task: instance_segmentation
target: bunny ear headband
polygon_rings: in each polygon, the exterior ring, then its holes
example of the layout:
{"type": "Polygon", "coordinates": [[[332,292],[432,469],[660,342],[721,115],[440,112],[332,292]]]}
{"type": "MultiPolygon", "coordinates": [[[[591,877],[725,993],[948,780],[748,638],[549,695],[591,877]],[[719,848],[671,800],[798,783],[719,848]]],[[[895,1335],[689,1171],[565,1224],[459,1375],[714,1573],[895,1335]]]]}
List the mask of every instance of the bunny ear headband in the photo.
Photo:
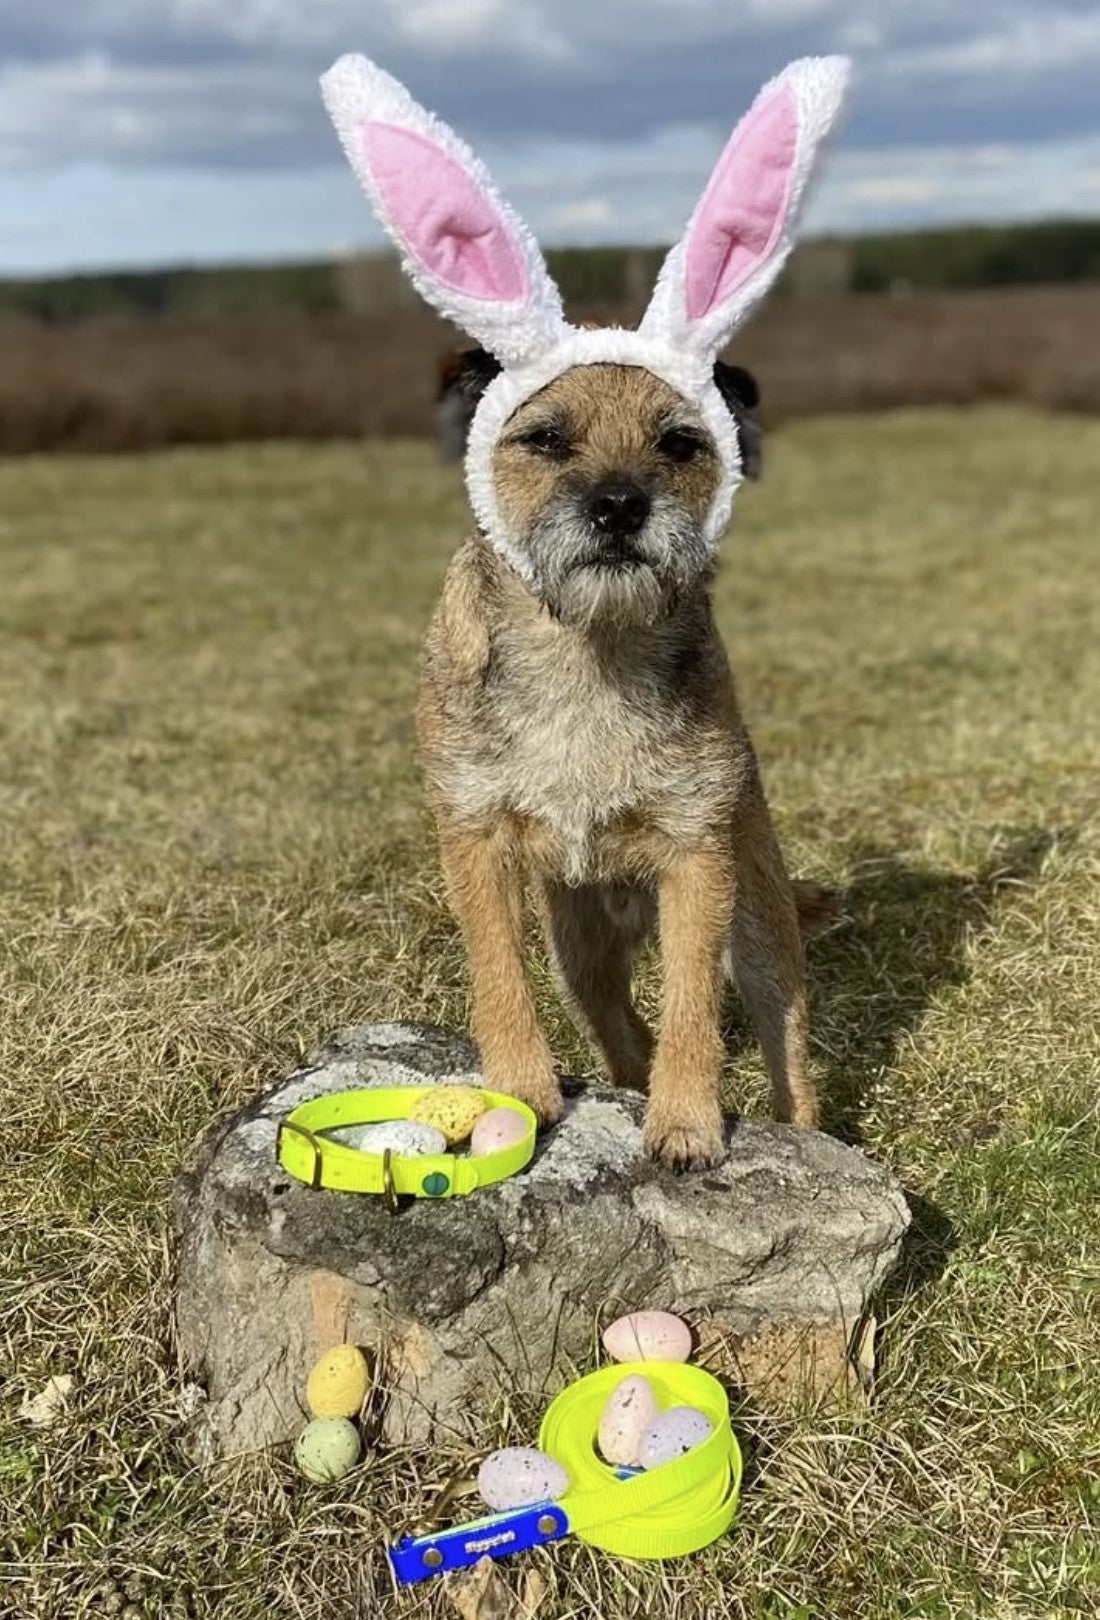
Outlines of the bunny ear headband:
{"type": "Polygon", "coordinates": [[[500,195],[482,164],[450,128],[416,103],[401,84],[363,56],[342,56],[321,79],[323,97],[350,163],[378,218],[400,251],[407,273],[427,301],[495,356],[504,368],[483,393],[470,430],[465,473],[475,517],[494,545],[523,576],[528,569],[495,503],[492,474],[492,450],[505,423],[518,406],[572,366],[604,362],[648,368],[698,407],[716,444],[724,472],[705,525],[706,540],[714,548],[727,523],[742,465],[735,426],[713,379],[714,360],[775,280],[792,246],[800,204],[818,149],[838,116],[849,69],[845,57],[808,58],[795,62],[765,87],[732,135],[682,237],[667,257],[639,329],[574,329],[564,318],[561,298],[532,234],[500,195]]]}

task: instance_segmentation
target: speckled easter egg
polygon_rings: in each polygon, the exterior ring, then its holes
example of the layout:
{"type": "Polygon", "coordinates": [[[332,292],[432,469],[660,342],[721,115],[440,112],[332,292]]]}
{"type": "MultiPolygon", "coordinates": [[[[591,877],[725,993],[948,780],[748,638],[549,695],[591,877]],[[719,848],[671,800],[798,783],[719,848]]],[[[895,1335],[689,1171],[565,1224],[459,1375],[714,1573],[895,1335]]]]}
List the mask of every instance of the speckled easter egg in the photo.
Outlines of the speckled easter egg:
{"type": "Polygon", "coordinates": [[[323,1419],[352,1418],[358,1414],[368,1393],[370,1378],[366,1358],[357,1346],[345,1344],[330,1349],[319,1358],[310,1373],[307,1385],[307,1403],[314,1417],[323,1419]]]}
{"type": "Polygon", "coordinates": [[[477,1476],[478,1492],[485,1503],[493,1512],[501,1512],[542,1501],[558,1499],[568,1491],[569,1479],[564,1469],[552,1458],[535,1448],[513,1447],[494,1452],[482,1463],[477,1476]]]}
{"type": "Polygon", "coordinates": [[[686,1323],[671,1313],[657,1311],[641,1311],[618,1318],[603,1333],[602,1342],[607,1354],[616,1362],[659,1360],[685,1362],[689,1359],[692,1347],[691,1333],[686,1323]]]}
{"type": "Polygon", "coordinates": [[[295,1459],[300,1470],[310,1480],[319,1483],[335,1481],[346,1475],[358,1460],[360,1452],[359,1436],[353,1424],[346,1419],[330,1418],[317,1418],[310,1422],[299,1437],[295,1447],[295,1459]]]}
{"type": "Polygon", "coordinates": [[[463,1142],[470,1134],[475,1124],[487,1111],[487,1106],[481,1094],[473,1088],[456,1086],[440,1086],[422,1094],[410,1108],[409,1119],[429,1125],[442,1132],[449,1144],[463,1142]]]}
{"type": "Polygon", "coordinates": [[[644,1469],[651,1469],[673,1460],[690,1451],[707,1439],[713,1431],[713,1425],[703,1413],[689,1406],[672,1407],[660,1414],[652,1421],[640,1438],[638,1453],[638,1461],[644,1469]]]}
{"type": "Polygon", "coordinates": [[[470,1140],[470,1155],[479,1156],[504,1150],[517,1144],[527,1135],[529,1127],[527,1121],[517,1110],[505,1107],[496,1107],[488,1110],[479,1117],[473,1127],[470,1140]]]}
{"type": "Polygon", "coordinates": [[[391,1120],[368,1125],[349,1126],[335,1129],[330,1133],[334,1139],[361,1152],[381,1154],[388,1149],[394,1154],[405,1157],[415,1157],[444,1153],[447,1149],[447,1140],[441,1131],[429,1125],[410,1120],[391,1120]]]}
{"type": "Polygon", "coordinates": [[[629,1375],[616,1386],[606,1404],[598,1428],[598,1447],[601,1455],[608,1463],[618,1466],[632,1466],[637,1464],[641,1437],[658,1415],[657,1399],[649,1382],[643,1375],[629,1375]]]}

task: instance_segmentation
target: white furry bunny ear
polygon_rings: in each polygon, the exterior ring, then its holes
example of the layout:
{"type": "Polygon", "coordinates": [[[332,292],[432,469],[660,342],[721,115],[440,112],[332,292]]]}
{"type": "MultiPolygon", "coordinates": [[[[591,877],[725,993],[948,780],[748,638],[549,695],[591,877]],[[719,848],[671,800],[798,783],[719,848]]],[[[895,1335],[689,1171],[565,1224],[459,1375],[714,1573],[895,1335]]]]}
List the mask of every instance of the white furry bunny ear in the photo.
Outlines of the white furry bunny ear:
{"type": "Polygon", "coordinates": [[[667,257],[640,330],[648,336],[688,348],[699,356],[715,356],[775,281],[791,249],[802,197],[819,148],[838,116],[847,82],[849,63],[844,57],[799,59],[764,88],[729,140],[682,238],[667,257]]]}
{"type": "Polygon", "coordinates": [[[424,297],[505,364],[515,366],[542,354],[559,342],[566,329],[560,296],[531,233],[500,196],[486,170],[451,129],[419,105],[399,82],[363,56],[345,55],[321,77],[322,95],[350,162],[382,226],[401,251],[407,272],[424,297]]]}

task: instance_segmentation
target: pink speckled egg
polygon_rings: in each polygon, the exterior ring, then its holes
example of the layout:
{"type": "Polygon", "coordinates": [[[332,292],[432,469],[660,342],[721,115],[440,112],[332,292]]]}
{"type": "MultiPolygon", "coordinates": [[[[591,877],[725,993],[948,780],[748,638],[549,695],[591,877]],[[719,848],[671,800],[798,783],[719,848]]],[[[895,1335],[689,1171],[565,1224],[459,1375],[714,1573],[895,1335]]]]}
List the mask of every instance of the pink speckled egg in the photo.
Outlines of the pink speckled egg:
{"type": "Polygon", "coordinates": [[[478,1472],[477,1484],[480,1497],[492,1511],[501,1512],[538,1502],[560,1498],[569,1488],[568,1474],[553,1458],[533,1447],[513,1447],[496,1451],[484,1460],[478,1472]]]}
{"type": "Polygon", "coordinates": [[[598,1449],[608,1463],[618,1466],[632,1466],[637,1464],[641,1437],[658,1415],[657,1399],[649,1382],[643,1375],[631,1375],[624,1378],[613,1391],[605,1407],[598,1429],[598,1449]]]}
{"type": "Polygon", "coordinates": [[[616,1362],[659,1360],[686,1362],[690,1357],[692,1346],[691,1333],[686,1323],[671,1313],[656,1311],[641,1311],[618,1318],[603,1333],[602,1342],[607,1354],[616,1362]]]}
{"type": "Polygon", "coordinates": [[[527,1120],[517,1110],[507,1107],[494,1107],[482,1114],[473,1127],[470,1140],[470,1156],[479,1156],[504,1150],[517,1144],[526,1136],[529,1128],[527,1120]]]}
{"type": "Polygon", "coordinates": [[[672,1407],[658,1415],[641,1436],[638,1451],[638,1460],[643,1468],[648,1470],[674,1460],[693,1449],[707,1439],[713,1431],[713,1425],[703,1413],[689,1406],[672,1407]]]}

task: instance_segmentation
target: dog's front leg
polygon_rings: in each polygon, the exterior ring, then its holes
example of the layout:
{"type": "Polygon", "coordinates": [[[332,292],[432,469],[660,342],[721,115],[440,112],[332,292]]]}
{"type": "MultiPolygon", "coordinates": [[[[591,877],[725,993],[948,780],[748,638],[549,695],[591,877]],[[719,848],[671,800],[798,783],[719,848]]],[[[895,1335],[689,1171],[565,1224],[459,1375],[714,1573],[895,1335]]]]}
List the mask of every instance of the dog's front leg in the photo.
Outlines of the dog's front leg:
{"type": "Polygon", "coordinates": [[[540,1028],[523,964],[523,871],[518,849],[504,831],[484,834],[451,828],[441,830],[441,856],[451,902],[463,934],[472,976],[472,1022],[487,1088],[514,1095],[530,1105],[545,1124],[560,1116],[561,1096],[549,1048],[540,1028]]]}
{"type": "Polygon", "coordinates": [[[659,920],[663,986],[662,1022],[650,1078],[650,1096],[645,1118],[645,1144],[650,1153],[672,1167],[714,1164],[724,1155],[724,1136],[718,1089],[724,1052],[720,1021],[724,954],[729,936],[735,892],[734,866],[730,847],[717,843],[679,853],[661,876],[659,886],[659,920]]]}

